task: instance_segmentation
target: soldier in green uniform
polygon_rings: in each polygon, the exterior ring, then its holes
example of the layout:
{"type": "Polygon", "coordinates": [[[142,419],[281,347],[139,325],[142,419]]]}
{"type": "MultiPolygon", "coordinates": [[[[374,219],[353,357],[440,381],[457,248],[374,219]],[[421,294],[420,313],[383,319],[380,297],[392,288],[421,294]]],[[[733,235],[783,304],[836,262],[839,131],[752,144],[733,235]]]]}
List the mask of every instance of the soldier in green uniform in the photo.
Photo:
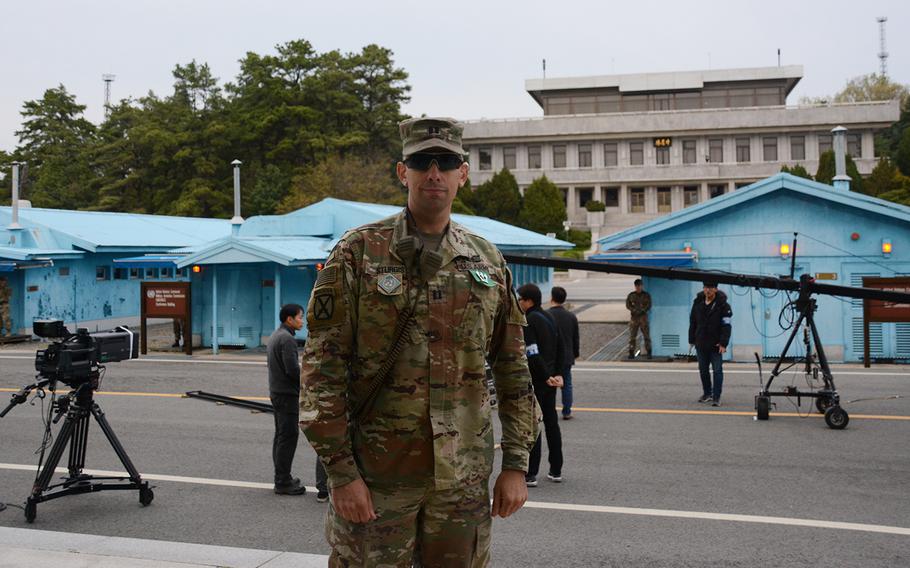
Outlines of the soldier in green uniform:
{"type": "Polygon", "coordinates": [[[318,276],[307,310],[308,335],[301,372],[300,426],[327,469],[331,498],[325,533],[332,550],[329,567],[365,566],[482,567],[488,565],[492,516],[508,517],[528,499],[525,479],[530,451],[537,437],[539,417],[526,360],[522,326],[526,323],[512,289],[511,273],[494,245],[450,221],[452,203],[469,172],[461,142],[462,125],[447,118],[418,118],[400,123],[404,160],[397,165],[398,178],[408,191],[408,207],[395,216],[348,231],[339,241],[318,276]],[[495,457],[490,391],[485,382],[485,361],[491,366],[496,386],[502,434],[502,470],[495,482],[491,509],[489,483],[495,457]],[[402,339],[393,367],[365,413],[353,416],[368,396],[373,379],[390,354],[400,328],[402,339]],[[414,313],[411,325],[403,325],[403,314],[414,313]]]}
{"type": "Polygon", "coordinates": [[[13,334],[11,317],[10,314],[10,306],[11,290],[5,277],[0,277],[0,333],[4,336],[9,336],[13,334]]]}
{"type": "Polygon", "coordinates": [[[626,307],[630,312],[629,333],[630,331],[629,348],[629,359],[633,359],[636,354],[637,337],[640,328],[643,337],[646,354],[649,359],[651,358],[651,341],[649,331],[648,312],[651,307],[651,298],[649,293],[643,290],[641,278],[634,281],[635,290],[628,294],[626,301],[626,307]]]}

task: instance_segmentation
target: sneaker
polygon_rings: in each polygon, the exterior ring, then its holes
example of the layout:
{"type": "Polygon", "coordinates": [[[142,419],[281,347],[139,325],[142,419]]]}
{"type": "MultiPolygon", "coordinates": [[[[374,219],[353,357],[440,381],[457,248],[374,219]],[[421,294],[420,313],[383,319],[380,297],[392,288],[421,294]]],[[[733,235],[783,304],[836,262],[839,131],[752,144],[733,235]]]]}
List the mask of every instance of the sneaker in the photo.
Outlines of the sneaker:
{"type": "Polygon", "coordinates": [[[699,398],[697,402],[701,403],[705,403],[712,402],[712,400],[713,400],[711,395],[703,395],[703,396],[699,398]]]}
{"type": "Polygon", "coordinates": [[[525,479],[526,483],[526,486],[531,487],[536,487],[538,486],[538,482],[536,476],[534,476],[526,475],[525,479]]]}
{"type": "Polygon", "coordinates": [[[572,414],[566,414],[562,416],[563,421],[564,420],[570,420],[574,417],[573,416],[572,414]]]}
{"type": "Polygon", "coordinates": [[[301,482],[299,478],[295,478],[288,482],[281,484],[275,484],[274,489],[274,494],[287,495],[304,495],[306,492],[306,487],[301,482]]]}
{"type": "Polygon", "coordinates": [[[713,399],[712,404],[713,407],[720,407],[721,405],[721,404],[719,399],[713,399]]]}
{"type": "Polygon", "coordinates": [[[326,490],[319,490],[316,497],[316,501],[320,503],[324,503],[328,501],[329,499],[329,492],[326,490]]]}
{"type": "Polygon", "coordinates": [[[560,483],[564,480],[560,474],[547,473],[547,478],[551,481],[555,483],[560,483]]]}

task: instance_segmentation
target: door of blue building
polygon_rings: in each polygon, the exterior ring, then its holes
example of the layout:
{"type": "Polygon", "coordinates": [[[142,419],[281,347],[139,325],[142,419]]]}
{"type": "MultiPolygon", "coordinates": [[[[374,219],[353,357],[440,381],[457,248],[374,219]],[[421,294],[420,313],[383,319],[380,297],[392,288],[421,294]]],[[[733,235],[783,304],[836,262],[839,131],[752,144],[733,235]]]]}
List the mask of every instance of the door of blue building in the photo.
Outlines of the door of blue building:
{"type": "Polygon", "coordinates": [[[262,325],[261,318],[261,295],[258,265],[252,267],[241,267],[219,268],[218,273],[218,323],[217,330],[219,344],[232,346],[255,347],[259,345],[262,325]]]}
{"type": "MultiPolygon", "coordinates": [[[[752,290],[753,298],[760,294],[762,310],[760,314],[755,314],[761,318],[762,323],[757,326],[762,330],[763,355],[767,357],[776,357],[781,354],[792,330],[792,317],[796,317],[791,309],[783,310],[791,300],[796,298],[795,292],[788,295],[782,291],[768,290],[752,290]]],[[[779,276],[789,276],[790,270],[790,261],[786,261],[762,263],[761,274],[779,276]]],[[[803,337],[799,334],[788,352],[788,356],[793,356],[804,353],[803,337]]],[[[810,269],[809,263],[797,262],[793,277],[798,279],[801,274],[809,273],[810,269]]]]}

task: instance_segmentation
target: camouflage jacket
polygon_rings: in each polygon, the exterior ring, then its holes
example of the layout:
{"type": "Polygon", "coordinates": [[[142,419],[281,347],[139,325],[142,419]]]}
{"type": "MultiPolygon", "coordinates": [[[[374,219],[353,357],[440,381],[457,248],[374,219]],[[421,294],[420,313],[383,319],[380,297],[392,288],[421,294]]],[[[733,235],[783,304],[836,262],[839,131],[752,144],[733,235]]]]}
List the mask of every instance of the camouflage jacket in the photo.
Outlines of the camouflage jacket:
{"type": "Polygon", "coordinates": [[[425,282],[396,251],[399,240],[408,235],[407,217],[404,213],[349,231],[340,239],[318,277],[307,310],[308,335],[301,372],[300,426],[326,466],[331,488],[362,478],[368,485],[452,488],[486,481],[492,472],[494,441],[490,392],[485,380],[485,357],[489,360],[495,381],[502,432],[503,469],[527,470],[529,453],[537,436],[539,410],[534,397],[525,354],[522,327],[526,322],[512,290],[511,276],[499,251],[489,242],[452,223],[438,250],[443,258],[441,268],[425,282]],[[392,344],[399,312],[410,303],[415,305],[415,321],[385,385],[381,387],[373,405],[355,429],[348,416],[359,404],[392,344]]]}
{"type": "Polygon", "coordinates": [[[651,298],[649,293],[644,291],[639,293],[634,291],[629,293],[626,300],[626,308],[630,311],[632,316],[635,317],[647,314],[651,307],[651,298]]]}

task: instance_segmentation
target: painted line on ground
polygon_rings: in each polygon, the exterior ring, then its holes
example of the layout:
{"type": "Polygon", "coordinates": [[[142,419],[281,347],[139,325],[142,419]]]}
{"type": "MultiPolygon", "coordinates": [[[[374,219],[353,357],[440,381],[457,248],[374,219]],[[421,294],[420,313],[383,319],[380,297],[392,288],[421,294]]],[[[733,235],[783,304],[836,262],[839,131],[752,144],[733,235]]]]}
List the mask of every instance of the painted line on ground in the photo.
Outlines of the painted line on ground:
{"type": "MultiPolygon", "coordinates": [[[[636,414],[691,415],[742,416],[754,416],[755,413],[750,411],[663,409],[609,408],[583,407],[573,407],[573,412],[615,413],[636,414]]],[[[127,396],[173,398],[193,398],[179,393],[118,392],[114,391],[96,391],[95,396],[127,396]]],[[[849,414],[851,419],[865,419],[903,421],[910,421],[910,416],[894,415],[849,414]]],[[[801,414],[793,412],[771,412],[770,417],[806,417],[823,418],[823,415],[814,413],[806,414],[801,414]]],[[[242,400],[270,402],[270,397],[254,396],[232,396],[242,400]]],[[[0,392],[18,393],[18,389],[8,388],[0,388],[0,392]]],[[[562,409],[558,405],[557,409],[562,409]]]]}
{"type": "MultiPolygon", "coordinates": [[[[129,359],[121,362],[128,363],[148,363],[152,362],[171,363],[206,364],[219,364],[267,366],[266,360],[258,361],[233,360],[229,359],[225,360],[189,359],[174,359],[152,358],[139,358],[137,359],[129,359]]],[[[34,356],[26,356],[0,355],[0,359],[19,360],[34,360],[34,356]]]]}
{"type": "MultiPolygon", "coordinates": [[[[538,509],[656,517],[684,519],[712,520],[740,522],[857,531],[910,536],[910,528],[884,525],[828,521],[815,519],[805,519],[786,517],[762,516],[675,510],[608,506],[529,501],[524,506],[528,508],[538,509]]],[[[171,475],[141,473],[142,479],[150,481],[162,481],[228,487],[271,490],[274,484],[268,483],[239,481],[171,475]]],[[[98,476],[128,476],[125,472],[85,469],[86,474],[98,476]]],[[[28,471],[37,469],[32,465],[0,463],[0,469],[28,471]]],[[[59,467],[54,470],[58,473],[67,473],[67,468],[59,467]]],[[[307,491],[315,491],[314,487],[307,486],[307,491]]]]}
{"type": "MultiPolygon", "coordinates": [[[[697,372],[697,367],[653,368],[652,367],[642,368],[637,366],[633,367],[580,367],[576,366],[572,368],[572,373],[579,372],[606,372],[641,373],[647,372],[652,373],[662,373],[697,372]]],[[[835,368],[832,373],[836,376],[844,375],[865,376],[891,376],[910,377],[910,369],[906,372],[864,371],[839,371],[835,368]]],[[[757,374],[757,370],[744,370],[731,369],[724,367],[724,374],[746,374],[753,375],[757,374]]]]}
{"type": "MultiPolygon", "coordinates": [[[[697,410],[673,409],[648,409],[573,407],[572,411],[608,413],[647,414],[682,415],[709,415],[754,417],[756,412],[745,411],[697,410]]],[[[865,419],[910,421],[910,416],[892,415],[849,414],[850,419],[865,419]]],[[[770,417],[805,417],[824,418],[822,414],[813,413],[803,414],[792,412],[770,412],[770,417]]]]}
{"type": "MultiPolygon", "coordinates": [[[[660,373],[690,372],[697,371],[693,362],[692,367],[672,367],[668,368],[648,367],[641,367],[637,364],[621,367],[596,367],[574,366],[572,372],[612,372],[639,373],[643,372],[660,373]]],[[[139,358],[122,361],[126,363],[176,363],[199,364],[267,366],[265,359],[254,361],[231,359],[214,360],[208,359],[177,359],[155,358],[139,358]]],[[[870,371],[839,371],[835,369],[834,375],[877,376],[897,376],[906,377],[910,376],[910,369],[905,372],[870,371]]],[[[0,355],[0,359],[17,360],[34,360],[34,355],[0,355]]],[[[755,370],[738,369],[727,367],[723,370],[725,374],[755,374],[755,370]]]]}
{"type": "MultiPolygon", "coordinates": [[[[165,393],[143,392],[129,392],[107,391],[95,391],[95,396],[125,396],[148,397],[175,398],[193,398],[181,393],[165,393]]],[[[254,396],[231,396],[234,398],[253,401],[270,401],[270,397],[254,396]]],[[[7,388],[0,388],[0,392],[9,392],[13,393],[19,391],[19,389],[7,388]]]]}

